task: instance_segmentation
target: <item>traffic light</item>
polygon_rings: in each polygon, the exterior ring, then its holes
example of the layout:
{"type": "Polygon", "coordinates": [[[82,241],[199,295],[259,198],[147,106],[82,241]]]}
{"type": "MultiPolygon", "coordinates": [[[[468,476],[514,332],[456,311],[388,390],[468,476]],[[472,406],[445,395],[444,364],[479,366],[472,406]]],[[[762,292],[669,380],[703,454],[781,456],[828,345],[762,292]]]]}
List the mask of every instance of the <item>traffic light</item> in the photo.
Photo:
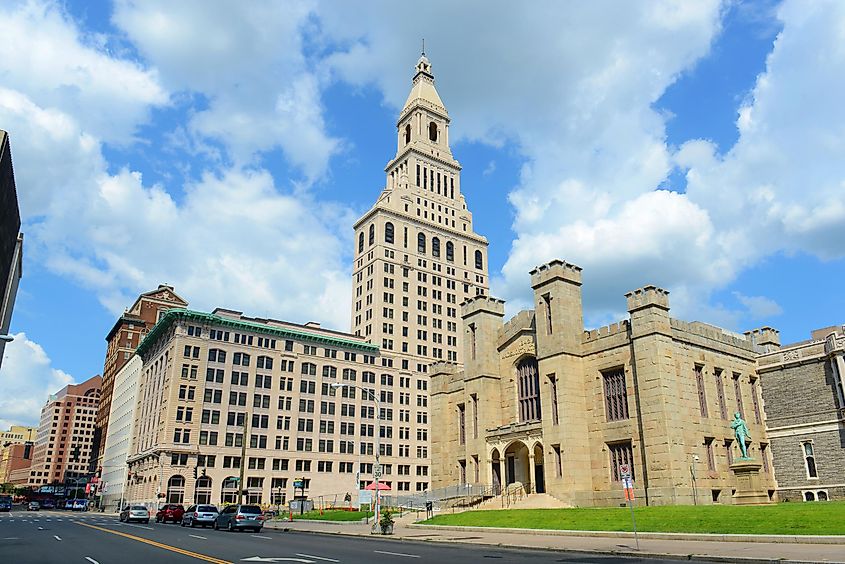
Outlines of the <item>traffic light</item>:
{"type": "Polygon", "coordinates": [[[207,475],[206,474],[206,469],[207,468],[203,467],[202,472],[202,476],[204,479],[207,475]]]}
{"type": "Polygon", "coordinates": [[[74,462],[78,462],[81,454],[81,449],[79,445],[74,445],[72,452],[71,450],[72,455],[72,459],[70,459],[74,462]]]}
{"type": "Polygon", "coordinates": [[[198,470],[196,466],[193,469],[193,478],[196,480],[198,477],[198,470]]]}

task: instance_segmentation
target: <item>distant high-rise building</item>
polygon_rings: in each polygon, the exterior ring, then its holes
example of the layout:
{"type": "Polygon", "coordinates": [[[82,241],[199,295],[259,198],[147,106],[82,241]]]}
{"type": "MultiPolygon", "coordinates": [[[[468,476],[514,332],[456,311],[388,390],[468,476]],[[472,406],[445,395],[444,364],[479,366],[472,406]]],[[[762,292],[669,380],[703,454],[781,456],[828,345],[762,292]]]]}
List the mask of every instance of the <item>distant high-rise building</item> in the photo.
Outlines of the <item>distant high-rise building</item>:
{"type": "Polygon", "coordinates": [[[126,365],[143,338],[158,321],[163,313],[172,308],[185,308],[189,303],[176,294],[172,286],[161,284],[157,289],[143,293],[135,301],[132,306],[121,315],[106,337],[107,349],[103,371],[103,380],[100,404],[95,428],[94,441],[95,455],[92,459],[92,472],[102,465],[102,460],[105,444],[115,375],[126,365]]]}
{"type": "Polygon", "coordinates": [[[393,351],[405,357],[402,368],[426,372],[431,361],[462,362],[459,305],[468,298],[488,293],[487,240],[473,231],[472,217],[461,189],[460,164],[454,159],[449,144],[449,115],[435,87],[431,65],[424,53],[418,61],[411,91],[397,121],[397,153],[386,167],[386,185],[375,204],[354,226],[356,250],[353,273],[352,331],[386,351],[393,351]]]}
{"type": "MultiPolygon", "coordinates": [[[[0,129],[0,335],[6,335],[9,331],[13,308],[22,271],[23,236],[20,232],[21,221],[17,198],[10,146],[7,133],[0,129]]],[[[2,363],[6,341],[0,338],[0,367],[2,363]]]]}
{"type": "Polygon", "coordinates": [[[90,475],[90,462],[94,454],[92,450],[95,420],[97,415],[102,379],[98,374],[79,384],[66,386],[55,395],[51,395],[41,412],[41,417],[35,441],[35,445],[29,479],[29,485],[35,487],[51,484],[62,484],[71,479],[79,479],[90,475]]]}
{"type": "Polygon", "coordinates": [[[35,439],[36,428],[12,425],[8,431],[0,432],[0,483],[12,482],[11,477],[12,472],[24,467],[28,468],[31,462],[31,455],[32,445],[35,439]]]}

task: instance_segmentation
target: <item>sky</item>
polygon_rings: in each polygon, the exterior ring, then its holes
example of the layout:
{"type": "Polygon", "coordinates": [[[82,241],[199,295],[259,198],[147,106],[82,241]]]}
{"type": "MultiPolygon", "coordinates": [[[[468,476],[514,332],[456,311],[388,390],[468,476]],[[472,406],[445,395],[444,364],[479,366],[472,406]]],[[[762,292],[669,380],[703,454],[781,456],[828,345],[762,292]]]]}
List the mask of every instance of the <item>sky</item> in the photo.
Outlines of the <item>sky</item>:
{"type": "Polygon", "coordinates": [[[557,257],[583,267],[585,323],[592,328],[627,317],[624,292],[652,283],[670,291],[671,316],[743,331],[766,325],[778,328],[784,343],[807,339],[811,330],[845,322],[845,104],[845,3],[838,1],[608,1],[586,2],[431,1],[423,5],[388,2],[155,0],[82,1],[8,0],[0,4],[0,127],[9,132],[25,240],[24,272],[0,376],[0,426],[36,423],[48,394],[102,372],[108,329],[140,293],[167,282],[196,309],[231,308],[248,314],[350,329],[352,223],[372,205],[385,183],[383,167],[395,153],[395,123],[408,91],[424,37],[439,92],[450,114],[452,151],[463,167],[462,186],[478,232],[488,237],[491,294],[506,300],[509,315],[531,305],[528,270],[557,257]]]}

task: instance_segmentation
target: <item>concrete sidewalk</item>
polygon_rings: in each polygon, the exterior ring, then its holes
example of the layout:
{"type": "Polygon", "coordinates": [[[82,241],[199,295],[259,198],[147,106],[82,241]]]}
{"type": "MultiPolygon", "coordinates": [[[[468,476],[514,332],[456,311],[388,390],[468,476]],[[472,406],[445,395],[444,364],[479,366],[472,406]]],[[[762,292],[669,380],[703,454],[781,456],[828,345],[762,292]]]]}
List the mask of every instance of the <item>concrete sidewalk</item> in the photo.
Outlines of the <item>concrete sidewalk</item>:
{"type": "MultiPolygon", "coordinates": [[[[555,550],[602,554],[657,558],[670,558],[732,562],[792,562],[811,563],[828,562],[845,564],[845,542],[820,544],[801,542],[765,542],[725,541],[717,538],[713,540],[654,538],[647,533],[641,534],[637,551],[635,540],[616,533],[601,536],[597,533],[581,536],[576,533],[561,534],[555,531],[526,531],[497,529],[492,531],[479,527],[441,527],[396,523],[393,538],[399,540],[459,543],[489,545],[504,547],[555,550]]],[[[265,529],[272,529],[359,536],[370,536],[371,525],[356,522],[348,523],[309,521],[276,521],[266,523],[265,529]]]]}

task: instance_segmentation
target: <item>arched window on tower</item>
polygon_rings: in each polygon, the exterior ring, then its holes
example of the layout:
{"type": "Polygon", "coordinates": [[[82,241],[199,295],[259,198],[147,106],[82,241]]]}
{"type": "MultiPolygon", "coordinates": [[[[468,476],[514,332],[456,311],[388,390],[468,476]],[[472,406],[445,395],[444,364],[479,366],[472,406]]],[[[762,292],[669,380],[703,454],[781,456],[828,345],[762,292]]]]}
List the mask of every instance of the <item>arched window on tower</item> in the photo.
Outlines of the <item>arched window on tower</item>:
{"type": "Polygon", "coordinates": [[[439,238],[435,237],[433,237],[431,242],[432,250],[432,256],[435,257],[440,257],[440,242],[439,238]]]}
{"type": "Polygon", "coordinates": [[[429,139],[433,142],[437,142],[437,138],[438,132],[437,124],[434,122],[430,122],[429,129],[429,139]]]}
{"type": "Polygon", "coordinates": [[[358,251],[359,253],[363,252],[364,248],[364,233],[360,231],[358,241],[358,251]]]}
{"type": "Polygon", "coordinates": [[[483,258],[482,253],[480,250],[476,250],[475,253],[475,267],[478,269],[483,269],[483,258]]]}
{"type": "Polygon", "coordinates": [[[407,123],[405,130],[405,144],[409,143],[411,139],[411,125],[407,123]]]}
{"type": "Polygon", "coordinates": [[[419,232],[418,237],[418,252],[422,254],[426,254],[426,238],[424,234],[419,232]]]}
{"type": "Polygon", "coordinates": [[[452,242],[447,241],[446,246],[446,257],[447,261],[453,262],[454,260],[454,246],[452,242]]]}
{"type": "Polygon", "coordinates": [[[375,241],[375,226],[376,225],[372,224],[369,227],[369,245],[373,245],[375,241]]]}
{"type": "Polygon", "coordinates": [[[385,223],[385,242],[390,244],[394,244],[394,225],[390,222],[385,223]]]}

